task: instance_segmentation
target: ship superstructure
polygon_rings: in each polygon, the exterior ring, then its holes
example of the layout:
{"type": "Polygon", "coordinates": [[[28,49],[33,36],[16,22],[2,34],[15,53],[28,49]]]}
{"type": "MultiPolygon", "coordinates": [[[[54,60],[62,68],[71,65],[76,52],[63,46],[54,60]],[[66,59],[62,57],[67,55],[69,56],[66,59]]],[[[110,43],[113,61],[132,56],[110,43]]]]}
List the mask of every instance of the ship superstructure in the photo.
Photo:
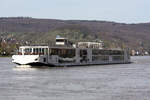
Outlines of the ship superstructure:
{"type": "Polygon", "coordinates": [[[20,65],[41,65],[60,66],[67,66],[86,65],[111,64],[117,64],[126,63],[130,63],[130,56],[128,51],[127,50],[115,49],[116,50],[108,49],[103,49],[103,44],[100,42],[78,42],[76,45],[69,41],[68,40],[67,38],[57,37],[56,40],[56,45],[54,46],[21,46],[19,49],[19,50],[18,54],[12,56],[12,62],[13,62],[20,65]]]}

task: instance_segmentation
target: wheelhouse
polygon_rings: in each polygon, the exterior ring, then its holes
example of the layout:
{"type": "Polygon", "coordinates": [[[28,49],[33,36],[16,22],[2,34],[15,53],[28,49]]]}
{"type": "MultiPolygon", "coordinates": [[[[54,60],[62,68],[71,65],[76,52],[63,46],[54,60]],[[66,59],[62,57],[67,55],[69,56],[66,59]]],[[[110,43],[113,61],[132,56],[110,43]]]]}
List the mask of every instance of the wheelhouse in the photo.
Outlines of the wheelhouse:
{"type": "Polygon", "coordinates": [[[48,46],[21,46],[19,49],[19,50],[18,54],[21,55],[47,55],[48,53],[48,46]]]}

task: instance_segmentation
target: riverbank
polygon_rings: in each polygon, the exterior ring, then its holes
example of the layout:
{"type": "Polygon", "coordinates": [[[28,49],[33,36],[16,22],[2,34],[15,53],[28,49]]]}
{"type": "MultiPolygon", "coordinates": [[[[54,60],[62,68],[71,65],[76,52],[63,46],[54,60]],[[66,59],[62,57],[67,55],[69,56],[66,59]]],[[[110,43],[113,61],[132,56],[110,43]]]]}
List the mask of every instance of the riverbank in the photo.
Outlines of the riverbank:
{"type": "Polygon", "coordinates": [[[11,57],[13,55],[7,55],[3,56],[5,55],[0,55],[0,57],[11,57]]]}

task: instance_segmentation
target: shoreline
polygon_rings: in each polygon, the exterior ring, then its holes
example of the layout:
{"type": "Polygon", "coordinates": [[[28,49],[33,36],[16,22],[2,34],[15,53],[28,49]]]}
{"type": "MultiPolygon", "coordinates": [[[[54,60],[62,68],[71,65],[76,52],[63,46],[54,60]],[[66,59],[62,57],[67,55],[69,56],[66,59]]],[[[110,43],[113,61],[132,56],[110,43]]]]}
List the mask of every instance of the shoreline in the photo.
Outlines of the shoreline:
{"type": "Polygon", "coordinates": [[[5,56],[0,55],[0,57],[11,57],[11,55],[5,56]]]}

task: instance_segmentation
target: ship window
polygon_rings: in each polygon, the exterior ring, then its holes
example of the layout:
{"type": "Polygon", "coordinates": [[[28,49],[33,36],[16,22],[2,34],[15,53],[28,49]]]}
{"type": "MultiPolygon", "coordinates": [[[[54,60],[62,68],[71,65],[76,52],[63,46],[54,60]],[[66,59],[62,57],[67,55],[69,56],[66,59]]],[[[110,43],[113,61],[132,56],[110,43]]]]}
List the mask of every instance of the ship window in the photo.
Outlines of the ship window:
{"type": "Polygon", "coordinates": [[[42,51],[41,48],[39,48],[39,55],[42,51]]]}
{"type": "Polygon", "coordinates": [[[22,52],[22,48],[19,48],[19,52],[22,52]]]}
{"type": "Polygon", "coordinates": [[[124,60],[124,56],[113,56],[113,60],[116,61],[124,60]]]}
{"type": "Polygon", "coordinates": [[[56,42],[64,42],[64,39],[57,39],[56,42]]]}
{"type": "Polygon", "coordinates": [[[114,50],[112,51],[112,55],[124,55],[124,51],[114,50]]]}
{"type": "Polygon", "coordinates": [[[110,51],[108,50],[104,50],[94,49],[92,52],[93,55],[109,55],[110,53],[110,51]]]}
{"type": "Polygon", "coordinates": [[[64,58],[71,58],[75,56],[75,49],[51,49],[50,55],[57,55],[64,58]]]}
{"type": "Polygon", "coordinates": [[[44,48],[42,48],[41,53],[44,54],[44,48]]]}
{"type": "Polygon", "coordinates": [[[44,50],[48,48],[33,48],[33,54],[36,55],[42,55],[47,54],[48,50],[44,50]]]}
{"type": "Polygon", "coordinates": [[[22,55],[22,50],[24,49],[20,48],[19,49],[18,55],[22,55]]]}
{"type": "Polygon", "coordinates": [[[32,48],[25,48],[24,51],[25,56],[26,55],[30,55],[32,51],[32,48]]]}
{"type": "Polygon", "coordinates": [[[46,58],[43,58],[43,62],[46,62],[46,58]]]}
{"type": "Polygon", "coordinates": [[[118,50],[102,50],[94,49],[93,51],[92,49],[92,54],[95,55],[124,55],[124,51],[118,50]]]}
{"type": "Polygon", "coordinates": [[[37,53],[37,55],[39,51],[37,47],[35,50],[35,53],[37,53]]]}
{"type": "Polygon", "coordinates": [[[36,49],[34,47],[33,49],[33,53],[35,54],[36,53],[36,49]]]}
{"type": "Polygon", "coordinates": [[[88,55],[87,54],[87,50],[80,50],[80,57],[88,55]]]}
{"type": "Polygon", "coordinates": [[[45,48],[44,51],[47,56],[48,54],[48,48],[45,48]]]}
{"type": "Polygon", "coordinates": [[[92,59],[92,61],[109,61],[109,56],[93,56],[92,59]]]}
{"type": "Polygon", "coordinates": [[[57,50],[58,49],[51,49],[51,53],[50,51],[51,55],[58,55],[57,50]]]}
{"type": "Polygon", "coordinates": [[[95,49],[93,49],[92,52],[93,55],[98,55],[99,54],[99,50],[95,49]]]}

